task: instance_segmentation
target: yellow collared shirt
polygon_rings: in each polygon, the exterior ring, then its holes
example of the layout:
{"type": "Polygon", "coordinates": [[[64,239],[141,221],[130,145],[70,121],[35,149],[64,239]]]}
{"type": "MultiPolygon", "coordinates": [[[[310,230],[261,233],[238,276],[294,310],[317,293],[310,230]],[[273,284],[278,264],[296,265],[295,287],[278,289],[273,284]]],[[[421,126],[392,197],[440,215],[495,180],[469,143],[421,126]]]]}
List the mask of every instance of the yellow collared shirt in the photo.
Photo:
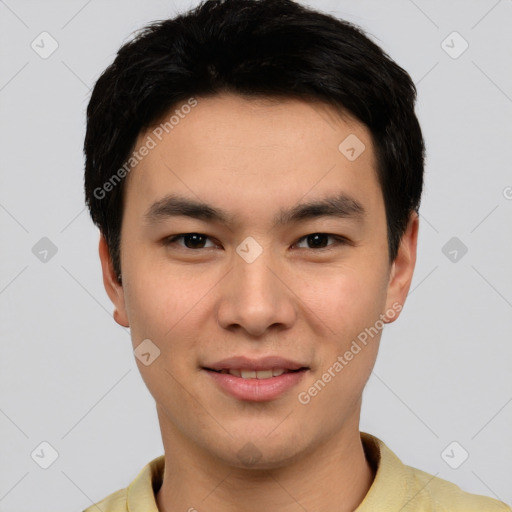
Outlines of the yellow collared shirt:
{"type": "MultiPolygon", "coordinates": [[[[354,512],[512,512],[512,508],[500,501],[490,498],[465,492],[452,483],[406,465],[377,437],[361,432],[361,437],[367,457],[377,469],[374,481],[363,501],[354,512]]],[[[156,503],[155,494],[160,488],[164,474],[165,460],[164,455],[154,459],[146,465],[128,487],[113,493],[82,512],[97,512],[98,508],[103,512],[159,512],[156,503]]]]}

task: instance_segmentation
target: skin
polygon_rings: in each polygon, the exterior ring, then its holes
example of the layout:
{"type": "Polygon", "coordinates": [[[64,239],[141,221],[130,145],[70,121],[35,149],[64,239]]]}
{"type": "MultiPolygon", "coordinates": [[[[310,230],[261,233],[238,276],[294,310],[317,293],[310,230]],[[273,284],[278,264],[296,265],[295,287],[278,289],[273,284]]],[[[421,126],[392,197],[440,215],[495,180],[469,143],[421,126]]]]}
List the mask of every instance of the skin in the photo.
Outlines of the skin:
{"type": "MultiPolygon", "coordinates": [[[[374,480],[374,471],[366,459],[359,433],[362,392],[374,366],[382,330],[305,406],[298,401],[298,393],[309,389],[349,348],[354,338],[384,315],[386,324],[397,319],[396,303],[403,306],[410,286],[416,259],[418,216],[412,213],[396,259],[389,265],[384,202],[377,178],[374,149],[368,129],[352,117],[339,114],[324,104],[291,100],[250,99],[230,94],[198,99],[198,104],[127,176],[121,239],[122,286],[116,281],[105,240],[100,238],[100,256],[106,290],[115,307],[114,319],[131,330],[134,349],[146,338],[159,347],[160,355],[149,367],[136,360],[143,379],[156,402],[166,459],[165,478],[156,499],[160,510],[259,511],[269,509],[284,511],[352,511],[360,504],[374,480]],[[309,368],[298,385],[272,401],[257,402],[240,400],[223,393],[201,366],[236,354],[256,358],[274,354],[305,363],[309,368]],[[272,219],[278,211],[334,193],[343,192],[360,202],[366,211],[364,219],[325,217],[273,228],[272,219]],[[150,206],[171,192],[208,203],[235,215],[230,226],[181,216],[166,218],[150,225],[143,217],[150,206]],[[349,161],[337,148],[349,134],[355,134],[367,147],[355,161],[349,161]],[[236,253],[237,246],[249,235],[259,243],[263,253],[250,264],[236,253]],[[183,233],[207,234],[208,241],[187,247],[185,238],[166,246],[162,240],[183,233]],[[332,237],[323,238],[320,249],[303,237],[319,232],[346,237],[347,243],[338,245],[332,237]],[[240,456],[240,451],[249,441],[260,458],[255,462],[240,456]]],[[[140,133],[138,145],[152,132],[140,133]]]]}

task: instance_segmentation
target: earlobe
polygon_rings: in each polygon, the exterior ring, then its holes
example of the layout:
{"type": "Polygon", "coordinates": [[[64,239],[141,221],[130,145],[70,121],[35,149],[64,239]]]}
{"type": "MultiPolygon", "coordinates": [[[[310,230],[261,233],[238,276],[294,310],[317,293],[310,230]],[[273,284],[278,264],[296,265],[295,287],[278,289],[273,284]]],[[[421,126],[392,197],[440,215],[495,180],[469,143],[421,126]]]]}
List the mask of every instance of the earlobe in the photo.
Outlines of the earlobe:
{"type": "Polygon", "coordinates": [[[118,280],[114,270],[107,242],[103,234],[100,234],[99,247],[99,255],[102,267],[103,281],[105,289],[114,306],[113,319],[120,325],[124,327],[129,327],[129,323],[125,305],[123,285],[118,280]]]}
{"type": "Polygon", "coordinates": [[[386,323],[391,323],[397,319],[402,308],[405,302],[412,280],[416,262],[418,231],[419,231],[419,218],[417,212],[412,212],[405,232],[402,238],[398,252],[391,269],[390,274],[386,304],[387,311],[393,311],[394,315],[387,315],[386,323]]]}
{"type": "Polygon", "coordinates": [[[113,313],[113,317],[116,322],[120,325],[124,327],[129,327],[129,323],[125,314],[121,315],[117,309],[114,309],[113,313]]]}

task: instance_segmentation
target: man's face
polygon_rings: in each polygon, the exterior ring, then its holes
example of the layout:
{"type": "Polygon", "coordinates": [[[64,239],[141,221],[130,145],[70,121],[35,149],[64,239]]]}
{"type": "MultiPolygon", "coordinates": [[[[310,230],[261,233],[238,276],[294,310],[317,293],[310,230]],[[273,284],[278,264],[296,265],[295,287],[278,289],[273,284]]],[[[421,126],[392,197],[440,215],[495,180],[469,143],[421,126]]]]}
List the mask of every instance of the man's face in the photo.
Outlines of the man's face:
{"type": "MultiPolygon", "coordinates": [[[[143,378],[155,400],[164,440],[236,466],[273,467],[289,463],[331,440],[358,428],[362,392],[375,362],[383,321],[396,319],[409,287],[414,262],[415,232],[411,231],[408,253],[400,266],[389,266],[384,202],[376,173],[376,161],[369,130],[350,117],[341,119],[327,106],[292,100],[274,102],[224,95],[202,99],[167,133],[152,129],[140,135],[137,146],[148,145],[148,135],[156,144],[127,177],[121,240],[122,285],[106,284],[116,306],[116,321],[131,328],[134,349],[145,340],[142,360],[136,359],[143,378]],[[222,220],[213,215],[195,215],[193,207],[180,214],[171,198],[206,204],[228,217],[222,220]],[[338,206],[337,215],[313,208],[299,212],[304,205],[329,200],[338,206]]],[[[108,259],[103,246],[104,275],[109,283],[108,259]]]]}

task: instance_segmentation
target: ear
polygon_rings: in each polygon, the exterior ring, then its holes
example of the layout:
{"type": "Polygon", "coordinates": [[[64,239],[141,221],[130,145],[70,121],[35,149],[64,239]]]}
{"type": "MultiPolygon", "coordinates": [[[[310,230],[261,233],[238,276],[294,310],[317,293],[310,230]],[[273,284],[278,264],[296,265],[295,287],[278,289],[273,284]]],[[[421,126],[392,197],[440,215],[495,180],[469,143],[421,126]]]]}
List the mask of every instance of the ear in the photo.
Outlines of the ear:
{"type": "Polygon", "coordinates": [[[117,280],[114,270],[107,243],[103,234],[100,234],[99,249],[99,255],[102,267],[103,281],[105,289],[114,306],[114,311],[113,316],[115,321],[123,327],[129,327],[129,323],[125,305],[123,285],[117,280]]]}
{"type": "Polygon", "coordinates": [[[412,280],[416,262],[418,231],[419,229],[419,218],[417,212],[412,212],[410,216],[407,228],[402,238],[398,252],[391,269],[390,274],[386,304],[387,311],[396,311],[393,316],[386,316],[385,323],[390,323],[396,320],[405,302],[412,280]]]}

